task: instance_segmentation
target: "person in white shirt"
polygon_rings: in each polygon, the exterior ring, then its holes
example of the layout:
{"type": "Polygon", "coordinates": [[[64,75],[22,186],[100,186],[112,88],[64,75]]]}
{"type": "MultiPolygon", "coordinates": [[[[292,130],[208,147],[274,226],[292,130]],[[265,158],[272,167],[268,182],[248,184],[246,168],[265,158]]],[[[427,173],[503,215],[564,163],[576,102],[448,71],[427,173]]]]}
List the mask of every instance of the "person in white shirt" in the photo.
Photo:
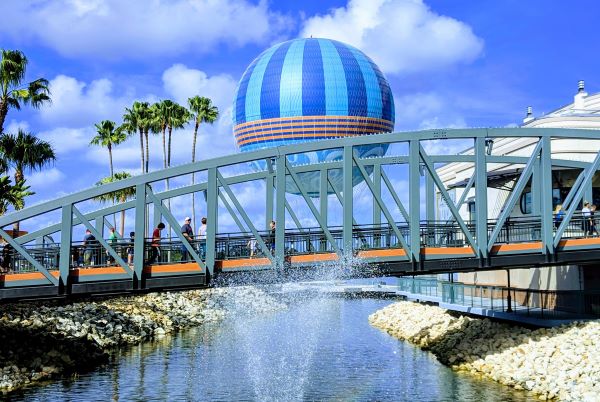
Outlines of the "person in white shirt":
{"type": "Polygon", "coordinates": [[[591,211],[589,202],[585,201],[584,200],[582,211],[581,209],[582,217],[582,227],[584,236],[586,237],[590,234],[591,222],[591,211]]]}
{"type": "Polygon", "coordinates": [[[207,219],[208,218],[204,217],[201,220],[201,225],[198,230],[199,240],[200,257],[203,261],[205,259],[206,251],[206,243],[207,219]]]}

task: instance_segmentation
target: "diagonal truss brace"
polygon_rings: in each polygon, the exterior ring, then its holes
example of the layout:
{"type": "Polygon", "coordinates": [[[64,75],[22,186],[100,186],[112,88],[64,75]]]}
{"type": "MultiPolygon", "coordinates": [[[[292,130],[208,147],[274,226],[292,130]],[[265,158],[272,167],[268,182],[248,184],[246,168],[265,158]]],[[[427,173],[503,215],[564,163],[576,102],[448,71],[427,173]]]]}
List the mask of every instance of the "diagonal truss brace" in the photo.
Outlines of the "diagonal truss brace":
{"type": "MultiPolygon", "coordinates": [[[[154,203],[155,207],[159,209],[162,215],[173,228],[177,228],[179,225],[175,217],[171,213],[168,208],[163,205],[161,201],[152,191],[148,186],[147,188],[147,197],[154,203]]],[[[194,260],[203,271],[206,272],[206,266],[199,256],[196,251],[189,242],[183,235],[180,230],[176,230],[176,234],[186,249],[190,254],[194,260]]]]}
{"type": "Polygon", "coordinates": [[[17,242],[2,229],[0,227],[0,236],[21,255],[29,262],[50,281],[53,285],[58,285],[58,279],[51,275],[45,267],[44,267],[36,260],[17,242]]]}
{"type": "MultiPolygon", "coordinates": [[[[583,181],[572,198],[570,207],[568,208],[562,221],[558,229],[555,234],[554,243],[553,241],[554,247],[557,247],[567,226],[569,223],[577,207],[578,202],[582,199],[584,193],[587,187],[593,178],[594,174],[600,167],[600,152],[598,152],[592,164],[586,169],[581,172],[579,176],[584,177],[583,181]]],[[[575,190],[574,186],[569,195],[575,190]]],[[[579,181],[578,177],[577,181],[579,181]]]]}
{"type": "Polygon", "coordinates": [[[320,214],[317,210],[313,203],[308,196],[305,190],[293,168],[285,157],[285,166],[287,171],[289,172],[292,179],[300,191],[302,195],[310,209],[313,215],[316,219],[321,227],[327,239],[331,244],[335,252],[342,258],[342,253],[330,232],[327,225],[323,220],[320,214]]]}
{"type": "Polygon", "coordinates": [[[367,173],[361,160],[357,157],[355,152],[352,156],[355,163],[359,169],[363,177],[378,205],[384,214],[389,223],[401,244],[407,255],[411,255],[411,251],[402,234],[395,223],[395,222],[387,207],[383,202],[379,194],[375,191],[374,184],[371,179],[367,173]]]}
{"type": "Polygon", "coordinates": [[[246,232],[248,231],[246,229],[241,222],[233,209],[230,204],[227,200],[224,194],[220,191],[218,191],[218,193],[219,197],[224,205],[228,211],[230,215],[235,222],[241,233],[246,232]]]}
{"type": "Polygon", "coordinates": [[[506,202],[503,210],[488,240],[488,251],[492,251],[491,250],[507,218],[511,212],[532,174],[533,168],[539,157],[542,146],[542,141],[540,140],[537,144],[532,153],[532,154],[512,191],[511,195],[506,202]]]}
{"type": "Polygon", "coordinates": [[[88,230],[93,234],[96,239],[108,252],[115,260],[125,271],[130,277],[133,277],[133,270],[129,266],[113,248],[103,237],[101,233],[89,222],[77,208],[73,204],[72,209],[73,213],[88,230]]]}
{"type": "Polygon", "coordinates": [[[264,255],[273,263],[274,259],[270,251],[267,247],[262,238],[237,199],[234,195],[232,191],[226,181],[218,170],[216,172],[217,176],[217,180],[227,195],[238,211],[247,227],[250,229],[264,255]]]}
{"type": "MultiPolygon", "coordinates": [[[[478,250],[478,246],[471,235],[471,234],[454,203],[450,197],[443,183],[439,177],[432,162],[429,160],[428,156],[420,143],[419,146],[420,159],[423,161],[429,174],[438,188],[443,198],[450,210],[454,218],[460,227],[468,243],[470,244],[474,251],[478,250]]],[[[481,247],[486,247],[482,243],[481,247]]]]}
{"type": "Polygon", "coordinates": [[[385,184],[393,198],[406,222],[410,221],[409,220],[408,217],[408,213],[393,187],[393,186],[387,175],[383,169],[381,171],[381,176],[385,184]]]}

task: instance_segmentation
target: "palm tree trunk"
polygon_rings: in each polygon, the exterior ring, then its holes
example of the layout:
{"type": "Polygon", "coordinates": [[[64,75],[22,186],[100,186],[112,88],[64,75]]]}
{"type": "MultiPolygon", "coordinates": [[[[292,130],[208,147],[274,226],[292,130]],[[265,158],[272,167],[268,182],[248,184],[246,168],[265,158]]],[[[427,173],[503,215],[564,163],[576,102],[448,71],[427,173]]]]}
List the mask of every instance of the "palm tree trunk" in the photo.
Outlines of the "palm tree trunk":
{"type": "Polygon", "coordinates": [[[172,126],[169,126],[168,131],[168,147],[167,152],[168,150],[167,157],[167,167],[170,167],[171,155],[171,148],[172,130],[172,126]]]}
{"type": "Polygon", "coordinates": [[[0,101],[0,135],[3,131],[3,125],[5,121],[6,116],[8,111],[8,103],[3,101],[0,101]]]}
{"type": "Polygon", "coordinates": [[[120,233],[122,238],[125,238],[124,227],[125,229],[125,210],[123,210],[121,211],[120,224],[120,233]]]}
{"type": "Polygon", "coordinates": [[[145,172],[148,173],[149,169],[149,153],[148,134],[148,130],[145,130],[145,134],[144,132],[145,138],[145,142],[146,140],[145,147],[145,157],[146,155],[145,164],[145,172]]]}
{"type": "MultiPolygon", "coordinates": [[[[24,180],[24,176],[22,168],[23,167],[17,166],[15,170],[15,176],[14,174],[15,184],[16,184],[24,180]]],[[[18,234],[20,230],[20,222],[18,221],[13,224],[13,236],[18,236],[18,234]]]]}
{"type": "Polygon", "coordinates": [[[163,156],[163,167],[165,168],[167,167],[167,163],[166,144],[166,125],[164,125],[162,131],[162,136],[163,156]]]}
{"type": "MultiPolygon", "coordinates": [[[[199,120],[200,119],[196,118],[194,132],[193,136],[192,155],[192,163],[196,162],[195,161],[196,146],[198,129],[199,127],[199,120]]],[[[196,225],[196,221],[195,216],[196,218],[195,209],[195,192],[192,192],[192,216],[193,228],[195,231],[196,225]]],[[[192,185],[195,184],[195,172],[192,172],[192,185]]]]}
{"type": "Polygon", "coordinates": [[[141,162],[141,172],[143,175],[145,166],[144,149],[144,143],[143,132],[140,128],[139,132],[140,138],[141,162]]]}
{"type": "Polygon", "coordinates": [[[110,143],[109,143],[107,147],[108,149],[109,157],[109,161],[110,175],[112,179],[114,177],[113,162],[112,151],[112,147],[110,143]]]}

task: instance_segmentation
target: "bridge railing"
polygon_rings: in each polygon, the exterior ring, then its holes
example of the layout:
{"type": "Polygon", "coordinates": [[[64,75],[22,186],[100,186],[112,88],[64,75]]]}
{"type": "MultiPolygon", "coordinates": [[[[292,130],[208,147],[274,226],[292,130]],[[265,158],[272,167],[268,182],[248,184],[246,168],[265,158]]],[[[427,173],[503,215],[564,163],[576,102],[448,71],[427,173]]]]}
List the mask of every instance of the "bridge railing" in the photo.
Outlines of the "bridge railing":
{"type": "MultiPolygon", "coordinates": [[[[0,266],[2,272],[22,273],[33,272],[37,271],[36,267],[27,259],[10,246],[6,245],[5,244],[0,255],[0,266]]],[[[33,259],[47,269],[57,269],[58,265],[59,245],[55,244],[51,245],[38,245],[34,244],[22,246],[33,259]]]]}

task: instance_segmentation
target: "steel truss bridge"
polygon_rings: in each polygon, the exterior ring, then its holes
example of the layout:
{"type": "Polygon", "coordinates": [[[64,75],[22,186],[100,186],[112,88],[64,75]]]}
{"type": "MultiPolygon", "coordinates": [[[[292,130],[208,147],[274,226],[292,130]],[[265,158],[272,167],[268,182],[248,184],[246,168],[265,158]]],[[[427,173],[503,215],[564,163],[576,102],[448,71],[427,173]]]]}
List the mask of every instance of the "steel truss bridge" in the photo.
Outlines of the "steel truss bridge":
{"type": "Polygon", "coordinates": [[[378,268],[378,275],[410,275],[590,263],[600,259],[600,238],[587,237],[582,228],[582,218],[576,211],[583,197],[591,194],[592,178],[600,166],[600,153],[590,162],[551,158],[552,141],[560,139],[591,140],[600,138],[598,131],[565,129],[504,128],[490,129],[429,130],[350,137],[275,148],[217,158],[157,171],[72,194],[0,217],[0,235],[8,245],[2,255],[10,260],[10,270],[0,276],[0,299],[26,298],[122,291],[140,291],[187,286],[207,286],[218,274],[251,271],[283,273],[299,268],[307,270],[322,262],[357,260],[378,268]],[[192,193],[204,194],[206,200],[207,240],[187,240],[179,233],[171,240],[165,239],[160,243],[161,257],[148,265],[151,241],[139,235],[132,242],[121,239],[114,243],[104,238],[109,216],[127,210],[134,210],[136,233],[145,235],[162,220],[177,230],[180,224],[168,207],[168,200],[192,193]],[[515,183],[497,219],[488,219],[488,174],[492,166],[520,166],[515,183]],[[273,219],[278,223],[274,232],[258,227],[249,216],[248,209],[256,206],[257,200],[243,202],[231,188],[240,184],[255,185],[260,182],[266,183],[265,205],[266,221],[273,219]],[[454,201],[436,169],[441,165],[455,162],[470,163],[474,170],[460,199],[454,201]],[[565,217],[557,228],[553,219],[552,172],[562,168],[577,171],[576,180],[563,203],[565,217]],[[372,197],[372,218],[369,224],[357,224],[353,193],[353,180],[358,174],[365,183],[372,197]],[[490,151],[494,140],[515,137],[532,139],[531,154],[526,156],[497,155],[490,151]],[[131,187],[135,188],[135,199],[91,212],[80,211],[94,198],[131,187]],[[80,243],[73,239],[74,228],[81,225],[90,230],[97,240],[90,265],[82,267],[80,243]],[[473,146],[471,151],[459,154],[429,154],[426,150],[430,141],[469,140],[473,146]],[[291,162],[295,154],[334,149],[339,151],[342,159],[315,164],[296,166],[291,162]],[[46,221],[49,214],[59,215],[60,222],[13,239],[9,227],[16,222],[46,221]],[[303,227],[286,194],[291,185],[314,217],[315,227],[303,227]],[[527,185],[532,189],[534,215],[516,220],[509,217],[527,185]],[[163,191],[152,191],[165,180],[193,174],[207,179],[198,183],[163,191]],[[373,158],[358,158],[355,148],[375,144],[390,144],[388,156],[373,158]],[[475,193],[476,218],[466,222],[458,212],[471,188],[475,193]],[[444,221],[434,221],[435,191],[442,195],[451,217],[444,221]],[[341,226],[329,226],[328,207],[331,198],[341,205],[341,226]],[[228,168],[260,162],[265,170],[251,173],[225,174],[228,168]],[[222,215],[228,213],[239,229],[239,233],[222,233],[218,229],[222,215]],[[385,170],[402,166],[405,187],[395,186],[385,170]],[[318,189],[306,188],[306,173],[318,178],[318,189]],[[390,194],[394,203],[384,202],[382,188],[390,194]],[[286,214],[296,227],[285,227],[286,214]],[[421,214],[422,203],[426,212],[424,221],[421,214]]]}

